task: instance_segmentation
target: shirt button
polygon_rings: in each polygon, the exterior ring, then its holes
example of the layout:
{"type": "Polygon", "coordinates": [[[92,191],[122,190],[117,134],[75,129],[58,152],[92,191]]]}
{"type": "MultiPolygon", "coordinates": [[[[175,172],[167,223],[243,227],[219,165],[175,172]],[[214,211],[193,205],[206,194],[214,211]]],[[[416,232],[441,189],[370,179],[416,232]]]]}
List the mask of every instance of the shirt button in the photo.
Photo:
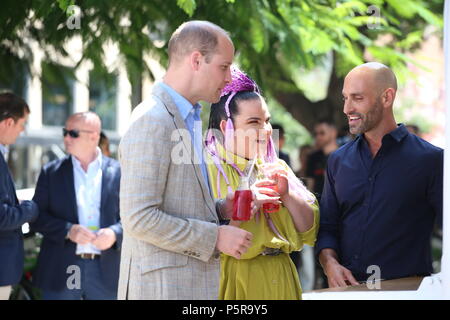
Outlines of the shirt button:
{"type": "Polygon", "coordinates": [[[356,260],[360,259],[359,258],[359,257],[356,253],[354,256],[355,261],[356,260]]]}

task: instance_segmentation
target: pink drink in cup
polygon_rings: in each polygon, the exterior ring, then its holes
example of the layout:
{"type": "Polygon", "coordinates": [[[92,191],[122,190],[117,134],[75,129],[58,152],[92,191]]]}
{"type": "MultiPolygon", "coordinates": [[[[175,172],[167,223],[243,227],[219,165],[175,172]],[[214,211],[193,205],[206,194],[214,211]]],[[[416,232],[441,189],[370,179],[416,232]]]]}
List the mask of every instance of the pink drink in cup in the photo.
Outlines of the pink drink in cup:
{"type": "MultiPolygon", "coordinates": [[[[278,204],[269,203],[265,203],[264,205],[263,203],[263,208],[264,212],[270,213],[274,213],[280,210],[280,205],[278,204]]],[[[276,192],[278,192],[278,189],[276,184],[272,184],[274,185],[270,185],[264,186],[264,188],[268,188],[276,192]]]]}
{"type": "Polygon", "coordinates": [[[251,190],[236,190],[235,193],[233,207],[233,213],[232,220],[246,221],[250,220],[251,212],[251,204],[253,195],[251,190]]]}
{"type": "Polygon", "coordinates": [[[232,218],[233,220],[246,221],[250,220],[251,214],[251,205],[253,194],[249,187],[248,178],[242,177],[238,188],[235,192],[233,206],[233,213],[232,218]]]}

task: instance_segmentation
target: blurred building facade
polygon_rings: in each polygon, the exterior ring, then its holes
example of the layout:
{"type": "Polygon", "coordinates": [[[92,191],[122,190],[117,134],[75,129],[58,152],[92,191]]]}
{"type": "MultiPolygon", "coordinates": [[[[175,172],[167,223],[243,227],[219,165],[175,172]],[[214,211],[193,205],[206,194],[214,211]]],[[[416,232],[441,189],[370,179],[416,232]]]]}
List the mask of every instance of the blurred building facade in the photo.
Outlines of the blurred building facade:
{"type": "MultiPolygon", "coordinates": [[[[125,65],[120,56],[117,48],[113,44],[105,50],[106,58],[107,73],[97,68],[91,63],[87,61],[75,68],[82,55],[80,39],[74,39],[68,43],[66,50],[70,53],[69,57],[60,57],[56,55],[52,61],[44,60],[44,55],[37,45],[34,49],[34,60],[29,72],[24,64],[18,63],[16,74],[8,80],[0,81],[0,91],[9,90],[24,98],[30,107],[31,111],[26,130],[9,149],[8,156],[8,162],[16,184],[17,189],[28,188],[34,188],[36,182],[42,166],[49,161],[65,156],[62,132],[66,119],[70,114],[89,110],[97,113],[102,121],[102,128],[110,140],[112,156],[117,157],[117,148],[122,134],[126,131],[134,104],[133,101],[138,101],[146,97],[151,89],[152,81],[147,78],[142,79],[140,92],[136,95],[129,80],[125,65]]],[[[157,63],[146,56],[147,62],[153,73],[160,76],[164,72],[157,63]]]]}
{"type": "Polygon", "coordinates": [[[404,84],[399,88],[396,107],[398,112],[399,117],[403,122],[417,125],[422,132],[421,137],[433,144],[443,148],[445,147],[445,95],[444,54],[442,38],[436,34],[434,28],[430,27],[425,31],[427,35],[421,45],[420,49],[413,53],[407,54],[415,63],[408,63],[408,68],[413,76],[408,78],[404,84]]]}

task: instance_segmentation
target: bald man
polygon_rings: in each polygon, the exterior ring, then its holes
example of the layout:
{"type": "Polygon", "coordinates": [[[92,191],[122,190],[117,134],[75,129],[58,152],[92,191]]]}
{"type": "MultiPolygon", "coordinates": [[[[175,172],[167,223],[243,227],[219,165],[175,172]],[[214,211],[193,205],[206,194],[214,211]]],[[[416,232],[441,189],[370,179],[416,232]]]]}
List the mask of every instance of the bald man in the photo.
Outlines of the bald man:
{"type": "Polygon", "coordinates": [[[40,232],[43,236],[36,272],[34,276],[34,284],[43,290],[43,299],[56,300],[112,300],[117,298],[117,291],[120,261],[120,252],[122,233],[119,210],[120,167],[116,160],[103,156],[98,146],[101,129],[101,120],[94,112],[81,112],[69,117],[63,130],[64,143],[68,156],[62,159],[53,161],[45,165],[40,174],[33,200],[39,205],[40,217],[32,226],[32,230],[40,232]]]}
{"type": "Polygon", "coordinates": [[[181,25],[173,34],[169,42],[169,67],[162,81],[154,85],[151,97],[135,108],[132,117],[132,124],[122,139],[119,148],[119,156],[122,168],[121,203],[121,216],[124,229],[124,234],[119,285],[119,299],[218,299],[218,293],[220,265],[219,261],[220,251],[238,258],[250,247],[251,233],[236,227],[219,224],[219,219],[230,217],[232,209],[232,201],[214,202],[208,184],[208,176],[203,157],[199,100],[211,103],[218,101],[222,90],[231,80],[230,66],[234,57],[234,46],[226,31],[216,25],[206,21],[190,21],[181,25]]]}
{"type": "Polygon", "coordinates": [[[397,124],[392,110],[397,89],[397,82],[394,73],[387,67],[379,63],[366,63],[351,70],[344,80],[343,94],[344,100],[344,112],[347,117],[351,133],[358,136],[355,140],[348,143],[330,155],[327,166],[326,180],[321,200],[321,222],[316,249],[321,264],[328,278],[329,287],[340,287],[357,284],[361,281],[399,278],[413,276],[426,276],[433,272],[430,243],[432,230],[436,221],[442,224],[443,160],[443,150],[410,133],[403,124],[397,124]]]}

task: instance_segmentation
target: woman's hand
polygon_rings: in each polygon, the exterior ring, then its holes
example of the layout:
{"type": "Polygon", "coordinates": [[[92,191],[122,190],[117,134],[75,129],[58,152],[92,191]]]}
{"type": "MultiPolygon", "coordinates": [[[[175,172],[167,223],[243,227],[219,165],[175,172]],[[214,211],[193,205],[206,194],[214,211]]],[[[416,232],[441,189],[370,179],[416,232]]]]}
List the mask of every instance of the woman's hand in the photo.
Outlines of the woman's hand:
{"type": "Polygon", "coordinates": [[[266,163],[259,167],[265,175],[266,179],[258,181],[257,185],[261,187],[267,186],[271,186],[276,185],[277,187],[276,189],[279,197],[282,199],[289,195],[289,191],[288,174],[286,170],[283,166],[278,163],[266,163]]]}
{"type": "MultiPolygon", "coordinates": [[[[289,190],[288,174],[285,168],[280,163],[265,163],[258,169],[262,170],[272,185],[275,184],[278,189],[278,193],[284,207],[287,208],[293,220],[295,226],[298,232],[304,232],[308,230],[313,226],[314,220],[314,212],[308,203],[297,195],[289,190]]],[[[265,185],[266,187],[270,185],[268,181],[260,181],[260,186],[265,185]]]]}
{"type": "Polygon", "coordinates": [[[267,203],[280,204],[280,195],[276,188],[272,187],[277,183],[273,180],[265,179],[263,180],[257,180],[251,188],[255,196],[254,200],[259,209],[263,204],[267,203]]]}

